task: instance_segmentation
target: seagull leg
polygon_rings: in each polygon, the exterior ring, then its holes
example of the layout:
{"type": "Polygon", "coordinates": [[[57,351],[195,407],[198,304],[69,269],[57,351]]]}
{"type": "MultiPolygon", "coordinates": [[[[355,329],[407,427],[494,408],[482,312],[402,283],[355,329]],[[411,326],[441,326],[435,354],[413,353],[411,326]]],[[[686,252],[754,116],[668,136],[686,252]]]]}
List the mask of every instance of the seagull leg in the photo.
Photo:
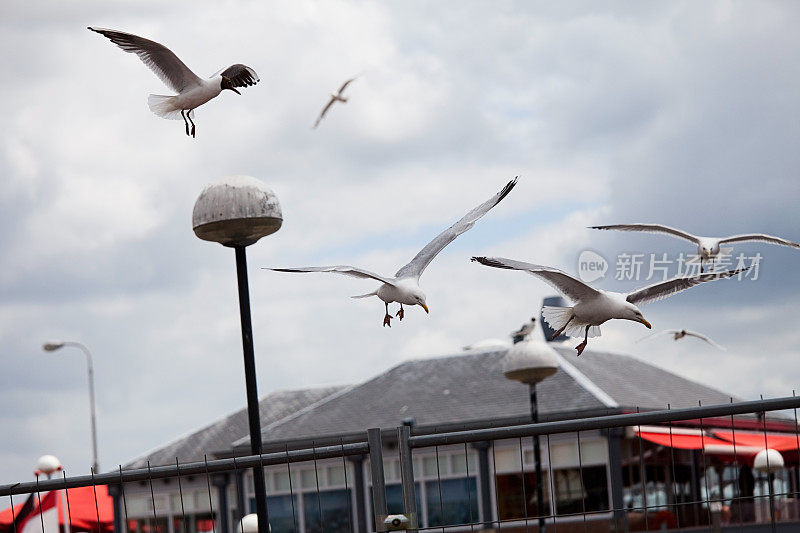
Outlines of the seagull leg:
{"type": "Polygon", "coordinates": [[[391,327],[391,325],[390,321],[392,317],[390,315],[388,309],[388,302],[385,302],[386,313],[383,321],[383,325],[384,327],[388,326],[391,327]]]}
{"type": "Polygon", "coordinates": [[[587,325],[585,329],[585,337],[583,342],[577,346],[576,345],[577,355],[580,356],[581,355],[587,344],[588,340],[588,332],[591,326],[592,325],[587,325]]]}
{"type": "Polygon", "coordinates": [[[400,304],[400,308],[396,315],[401,321],[403,321],[402,320],[404,316],[404,311],[403,306],[404,305],[400,304]]]}
{"type": "Polygon", "coordinates": [[[181,116],[182,116],[184,120],[185,126],[186,135],[188,136],[190,135],[189,126],[188,122],[187,121],[185,113],[184,115],[184,110],[181,110],[181,116]]]}
{"type": "Polygon", "coordinates": [[[194,110],[189,110],[186,114],[190,123],[191,123],[191,135],[194,139],[195,135],[195,126],[194,121],[193,123],[190,113],[194,110]]]}
{"type": "Polygon", "coordinates": [[[569,323],[571,322],[574,317],[573,315],[564,325],[564,326],[554,333],[551,337],[551,341],[556,339],[566,328],[569,323]]]}

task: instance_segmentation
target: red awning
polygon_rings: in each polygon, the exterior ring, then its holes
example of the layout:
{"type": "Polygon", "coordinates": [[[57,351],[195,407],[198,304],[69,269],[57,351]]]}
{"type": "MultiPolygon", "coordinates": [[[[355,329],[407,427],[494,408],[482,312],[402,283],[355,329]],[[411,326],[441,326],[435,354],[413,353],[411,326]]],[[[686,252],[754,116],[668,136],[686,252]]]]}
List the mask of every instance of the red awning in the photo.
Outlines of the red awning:
{"type": "Polygon", "coordinates": [[[737,446],[757,447],[761,449],[768,448],[774,449],[780,451],[795,451],[800,449],[800,435],[769,433],[760,433],[721,431],[714,430],[714,435],[719,438],[731,442],[735,442],[737,446]]]}
{"type": "MultiPolygon", "coordinates": [[[[63,495],[63,490],[58,491],[59,524],[63,526],[65,520],[69,515],[71,529],[81,531],[92,531],[111,532],[113,528],[113,501],[105,485],[101,485],[94,488],[92,486],[68,489],[68,507],[63,495]]],[[[0,512],[0,531],[8,531],[13,524],[13,517],[18,516],[25,503],[27,496],[19,496],[13,499],[21,502],[15,505],[12,513],[11,507],[0,512]]],[[[43,498],[45,493],[41,493],[43,498]]]]}
{"type": "Polygon", "coordinates": [[[641,438],[660,445],[680,449],[702,449],[711,445],[720,446],[732,446],[730,442],[707,436],[698,435],[659,433],[642,431],[639,434],[641,438]]]}

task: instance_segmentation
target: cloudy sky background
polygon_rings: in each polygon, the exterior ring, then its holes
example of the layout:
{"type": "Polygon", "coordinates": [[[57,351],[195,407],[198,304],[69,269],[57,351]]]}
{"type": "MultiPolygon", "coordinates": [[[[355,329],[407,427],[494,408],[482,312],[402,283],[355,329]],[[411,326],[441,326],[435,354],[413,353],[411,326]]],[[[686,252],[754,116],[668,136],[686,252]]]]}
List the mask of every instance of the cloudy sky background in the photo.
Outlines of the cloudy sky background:
{"type": "MultiPolygon", "coordinates": [[[[100,460],[105,470],[245,405],[233,251],[196,239],[190,225],[193,202],[207,182],[238,172],[261,178],[278,193],[286,220],[281,231],[248,249],[259,391],[359,382],[409,358],[458,352],[463,345],[488,337],[503,337],[537,311],[549,287],[529,276],[469,264],[470,254],[502,255],[574,271],[580,250],[598,250],[613,266],[599,287],[626,290],[648,282],[614,282],[613,263],[618,253],[692,252],[691,246],[662,236],[593,232],[586,225],[641,221],[661,222],[708,236],[760,231],[800,240],[800,149],[799,5],[785,2],[553,3],[303,2],[8,2],[0,3],[0,65],[6,74],[0,88],[0,221],[0,481],[29,480],[37,456],[54,452],[70,473],[88,473],[90,454],[85,365],[79,350],[42,353],[41,342],[54,338],[83,341],[95,356],[100,460]],[[140,61],[84,28],[89,25],[122,29],[165,43],[201,76],[238,61],[254,67],[263,82],[238,96],[229,92],[196,111],[197,139],[184,137],[182,123],[162,120],[147,111],[147,93],[170,94],[140,61]],[[427,241],[517,174],[521,181],[506,200],[432,263],[422,279],[432,314],[413,307],[392,329],[382,328],[383,305],[376,299],[350,300],[347,296],[371,291],[375,284],[333,276],[276,274],[260,267],[349,263],[389,274],[410,259],[427,241]],[[317,131],[310,128],[329,92],[358,72],[347,106],[334,107],[317,131]]],[[[710,284],[644,308],[655,329],[684,327],[705,332],[730,349],[723,353],[692,341],[633,343],[648,332],[636,323],[609,323],[590,348],[622,351],[744,398],[789,395],[798,384],[800,253],[751,243],[735,250],[763,256],[759,280],[710,284]]]]}

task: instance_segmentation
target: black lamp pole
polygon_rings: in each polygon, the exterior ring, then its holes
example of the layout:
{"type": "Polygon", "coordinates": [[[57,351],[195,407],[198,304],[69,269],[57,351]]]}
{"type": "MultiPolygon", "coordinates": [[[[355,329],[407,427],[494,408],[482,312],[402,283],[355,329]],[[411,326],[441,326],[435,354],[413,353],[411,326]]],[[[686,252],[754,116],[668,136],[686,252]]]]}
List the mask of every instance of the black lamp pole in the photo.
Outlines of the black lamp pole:
{"type": "MultiPolygon", "coordinates": [[[[544,514],[544,503],[541,460],[540,437],[538,434],[533,436],[534,453],[535,467],[536,485],[537,508],[539,531],[543,533],[546,528],[546,522],[544,514]]],[[[536,386],[535,382],[529,384],[530,398],[530,404],[532,421],[534,424],[539,423],[536,386]]]]}
{"type": "MultiPolygon", "coordinates": [[[[243,349],[250,438],[252,455],[262,455],[262,440],[254,354],[246,255],[246,250],[244,246],[236,246],[235,248],[243,349]]],[[[269,521],[266,500],[266,486],[264,472],[261,467],[257,466],[253,468],[254,486],[259,533],[269,533],[269,521]]],[[[243,508],[239,513],[243,516],[247,514],[243,508]]]]}

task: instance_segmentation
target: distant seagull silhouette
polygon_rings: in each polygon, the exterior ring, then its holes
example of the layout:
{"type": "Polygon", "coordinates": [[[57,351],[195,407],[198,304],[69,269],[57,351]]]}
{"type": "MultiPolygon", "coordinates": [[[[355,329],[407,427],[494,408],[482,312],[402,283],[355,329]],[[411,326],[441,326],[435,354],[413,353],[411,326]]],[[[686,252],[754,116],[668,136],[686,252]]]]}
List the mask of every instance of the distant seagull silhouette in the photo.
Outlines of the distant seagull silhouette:
{"type": "Polygon", "coordinates": [[[674,329],[669,329],[646,336],[636,341],[637,343],[647,339],[650,339],[667,334],[671,334],[673,336],[673,340],[677,341],[687,336],[691,336],[700,339],[713,346],[725,352],[726,348],[718,344],[708,337],[702,334],[684,329],[680,330],[674,329]]]}
{"type": "Polygon", "coordinates": [[[352,78],[345,81],[336,94],[331,93],[331,97],[329,101],[326,106],[322,110],[313,127],[316,128],[329,110],[336,101],[340,102],[345,103],[349,100],[343,97],[342,93],[351,82],[357,79],[357,76],[352,78]]]}
{"type": "Polygon", "coordinates": [[[218,72],[208,79],[202,79],[194,73],[169,49],[158,43],[132,34],[108,29],[89,27],[87,28],[106,37],[126,52],[135,53],[164,83],[179,94],[172,96],[150,94],[148,104],[152,112],[165,119],[177,120],[179,115],[184,119],[186,134],[195,137],[195,125],[192,119],[194,109],[216,97],[225,89],[241,94],[235,87],[253,86],[260,80],[254,70],[242,64],[235,64],[218,72]]]}
{"type": "Polygon", "coordinates": [[[596,226],[591,226],[592,229],[655,233],[671,235],[688,241],[697,244],[702,273],[704,260],[712,262],[720,253],[728,254],[733,248],[721,248],[720,245],[724,243],[749,242],[763,242],[796,248],[800,248],[800,244],[782,238],[764,234],[743,234],[719,238],[711,237],[696,236],[682,230],[659,224],[650,224],[635,223],[627,224],[596,226]]]}

